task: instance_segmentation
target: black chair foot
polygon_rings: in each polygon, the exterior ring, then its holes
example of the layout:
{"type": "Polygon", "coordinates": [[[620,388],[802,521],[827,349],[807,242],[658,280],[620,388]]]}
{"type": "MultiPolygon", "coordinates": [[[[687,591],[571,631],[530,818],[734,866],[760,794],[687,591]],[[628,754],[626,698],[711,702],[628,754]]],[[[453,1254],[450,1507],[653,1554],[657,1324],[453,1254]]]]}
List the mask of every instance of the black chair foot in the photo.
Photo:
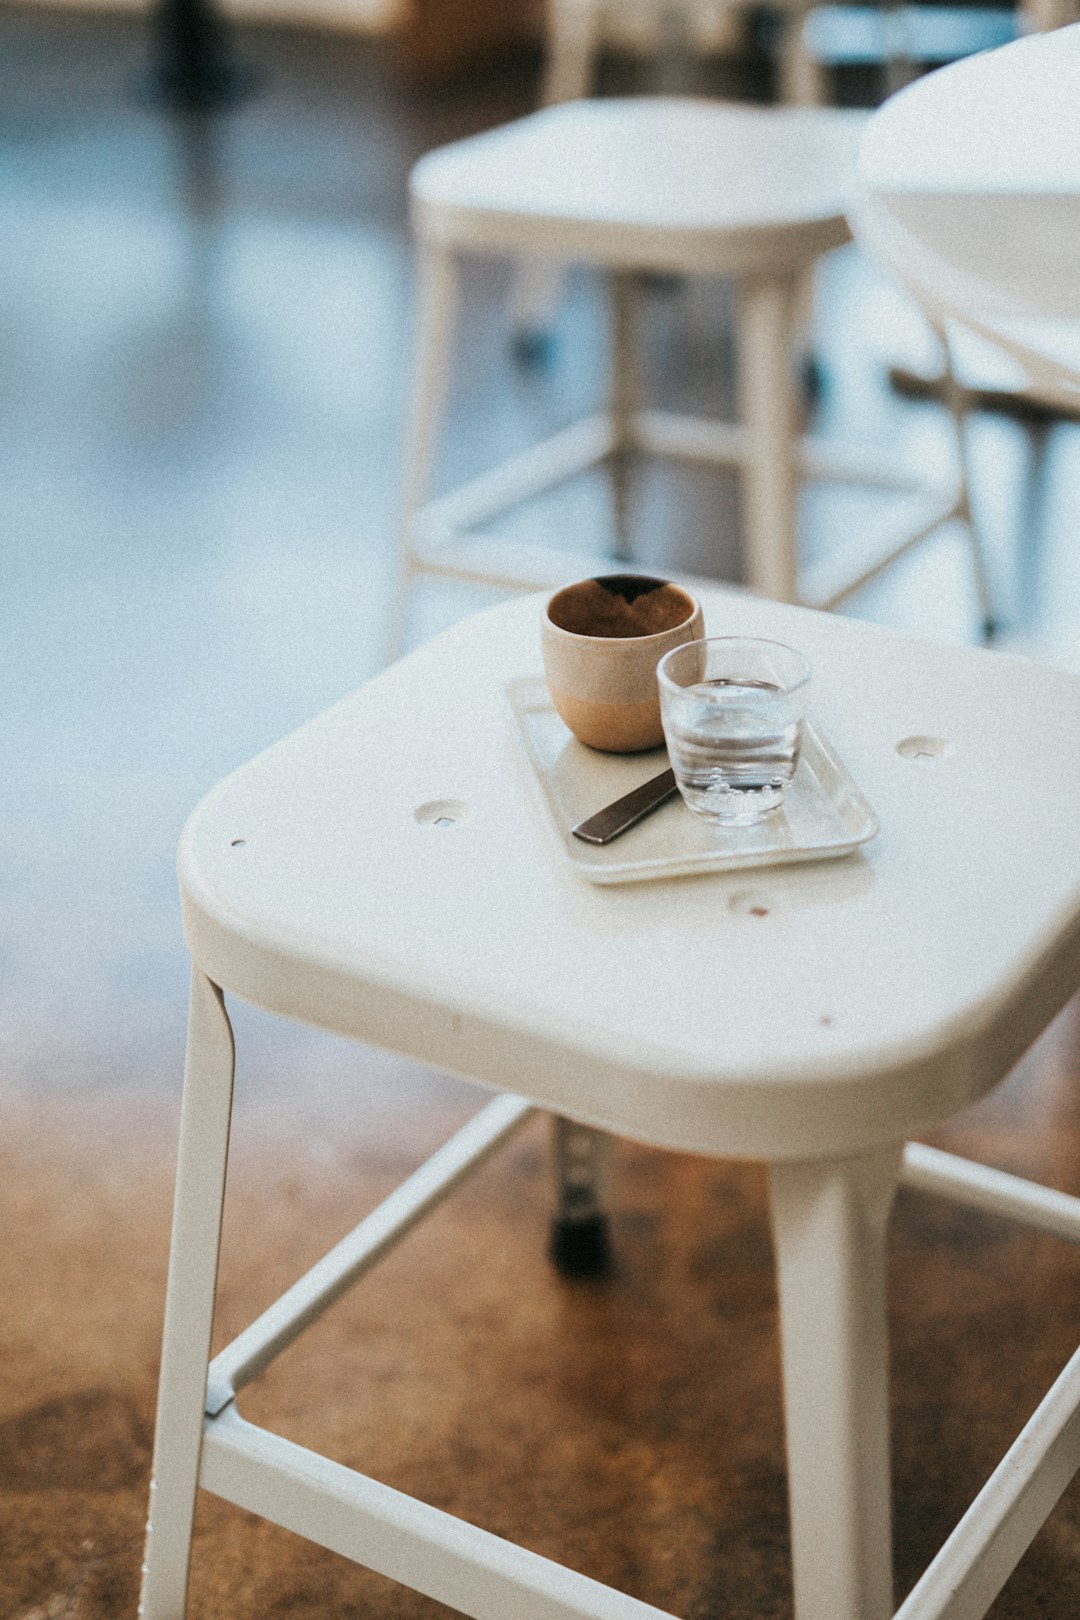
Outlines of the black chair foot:
{"type": "Polygon", "coordinates": [[[137,82],[135,87],[137,99],[148,108],[173,113],[212,114],[232,111],[255,95],[260,85],[259,75],[245,64],[233,61],[221,61],[203,65],[194,73],[171,65],[156,67],[137,82]]]}
{"type": "Polygon", "coordinates": [[[136,88],[143,103],[169,112],[207,114],[227,111],[241,104],[254,94],[259,82],[257,72],[233,55],[230,30],[214,0],[156,0],[151,16],[153,63],[136,88]]]}
{"type": "Polygon", "coordinates": [[[609,1233],[608,1216],[599,1214],[582,1219],[560,1218],[553,1221],[549,1249],[549,1256],[558,1272],[565,1277],[599,1276],[609,1274],[613,1266],[613,1256],[609,1233]]]}
{"type": "Polygon", "coordinates": [[[555,339],[551,332],[541,329],[520,329],[514,333],[511,346],[513,358],[523,369],[538,370],[547,366],[553,358],[556,346],[555,339]]]}
{"type": "Polygon", "coordinates": [[[820,402],[826,391],[828,383],[828,376],[825,366],[818,356],[809,352],[803,355],[799,363],[799,382],[803,397],[807,405],[812,407],[820,402]]]}
{"type": "Polygon", "coordinates": [[[646,272],[641,275],[641,283],[647,291],[660,297],[673,297],[680,293],[686,283],[687,277],[677,273],[653,272],[646,272]]]}

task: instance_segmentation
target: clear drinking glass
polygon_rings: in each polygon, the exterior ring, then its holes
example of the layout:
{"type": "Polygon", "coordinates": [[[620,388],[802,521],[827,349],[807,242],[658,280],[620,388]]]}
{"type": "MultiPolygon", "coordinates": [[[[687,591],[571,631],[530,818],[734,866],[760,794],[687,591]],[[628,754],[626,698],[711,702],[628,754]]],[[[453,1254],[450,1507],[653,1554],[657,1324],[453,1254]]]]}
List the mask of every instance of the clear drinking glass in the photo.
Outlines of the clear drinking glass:
{"type": "Polygon", "coordinates": [[[803,653],[780,643],[757,638],[723,637],[691,641],[669,652],[657,665],[663,725],[672,769],[683,798],[692,811],[716,823],[735,826],[752,824],[779,807],[797,766],[810,665],[803,653]]]}

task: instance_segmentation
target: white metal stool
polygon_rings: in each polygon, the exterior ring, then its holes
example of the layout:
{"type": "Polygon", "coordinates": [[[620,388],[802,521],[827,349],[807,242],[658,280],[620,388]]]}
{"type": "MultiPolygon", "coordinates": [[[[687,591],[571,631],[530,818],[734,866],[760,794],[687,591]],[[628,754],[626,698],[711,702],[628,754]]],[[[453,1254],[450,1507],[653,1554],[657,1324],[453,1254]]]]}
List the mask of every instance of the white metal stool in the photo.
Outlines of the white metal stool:
{"type": "MultiPolygon", "coordinates": [[[[146,1620],[182,1620],[198,1485],[480,1620],[663,1620],[661,1612],[250,1423],[236,1409],[241,1390],[537,1107],[565,1118],[563,1156],[578,1160],[579,1188],[603,1173],[568,1137],[607,1132],[678,1150],[767,1162],[776,1249],[797,1620],[884,1620],[892,1611],[884,1246],[890,1204],[901,1179],[1078,1239],[1080,1201],[904,1141],[952,1115],[999,1082],[1080,984],[1080,678],[989,652],[924,644],[853,620],[698,586],[708,628],[779,638],[805,649],[814,667],[814,716],[880,817],[881,836],[845,859],[610,888],[582,881],[547,821],[506,714],[509,683],[540,674],[537,598],[516,599],[456,626],[228,778],[197,808],[182,837],[179,876],[194,978],[142,1612],[146,1620]],[[235,1060],[224,995],[431,1063],[502,1093],[208,1365],[235,1060]],[[1054,756],[1038,787],[1019,770],[1035,715],[1054,756]]],[[[1080,1352],[901,1610],[903,1620],[970,1620],[984,1613],[1080,1461],[1080,1352]]],[[[638,830],[648,844],[686,810],[671,802],[638,830]]],[[[648,755],[618,765],[648,776],[657,766],[648,755]]]]}
{"type": "MultiPolygon", "coordinates": [[[[513,505],[608,457],[615,468],[616,533],[625,492],[617,471],[634,452],[739,468],[743,474],[746,575],[752,589],[776,599],[834,607],[943,522],[968,517],[962,475],[931,488],[924,474],[864,446],[800,438],[791,351],[800,293],[818,256],[850,239],[844,212],[863,115],[820,108],[763,108],[682,98],[571,102],[433,152],[416,164],[411,180],[412,217],[420,255],[417,291],[416,369],[406,463],[402,613],[413,574],[424,571],[523,587],[559,582],[559,555],[541,547],[539,556],[468,532],[513,505]],[[430,471],[450,368],[462,262],[477,253],[539,256],[583,263],[610,273],[615,292],[610,406],[436,500],[429,498],[430,471]],[[635,278],[641,271],[731,277],[737,282],[740,422],[735,425],[648,410],[639,397],[634,348],[635,278]],[[799,578],[796,509],[803,477],[893,490],[906,496],[860,547],[858,568],[828,585],[799,578]]],[[[989,618],[983,574],[972,536],[983,619],[989,618]]]]}

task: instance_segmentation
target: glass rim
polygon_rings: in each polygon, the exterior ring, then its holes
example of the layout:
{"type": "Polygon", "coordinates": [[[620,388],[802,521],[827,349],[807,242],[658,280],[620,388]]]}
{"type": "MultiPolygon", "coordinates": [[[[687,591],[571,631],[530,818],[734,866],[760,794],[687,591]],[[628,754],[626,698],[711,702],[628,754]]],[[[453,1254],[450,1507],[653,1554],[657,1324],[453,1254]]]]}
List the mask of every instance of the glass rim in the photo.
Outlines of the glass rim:
{"type": "Polygon", "coordinates": [[[792,694],[807,684],[813,670],[807,655],[789,644],[770,638],[748,635],[726,635],[696,638],[671,649],[658,661],[656,673],[661,690],[666,689],[673,694],[684,692],[688,689],[672,677],[665,667],[691,649],[743,644],[764,649],[773,649],[797,660],[801,666],[800,674],[784,681],[778,689],[782,695],[792,694]]]}

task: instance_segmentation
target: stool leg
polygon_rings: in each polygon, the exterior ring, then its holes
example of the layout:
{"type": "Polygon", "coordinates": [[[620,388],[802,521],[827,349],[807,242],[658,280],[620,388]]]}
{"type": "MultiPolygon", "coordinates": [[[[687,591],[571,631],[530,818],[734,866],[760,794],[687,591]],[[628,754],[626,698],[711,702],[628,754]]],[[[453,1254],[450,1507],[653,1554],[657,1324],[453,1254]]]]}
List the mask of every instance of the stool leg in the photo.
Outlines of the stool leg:
{"type": "Polygon", "coordinates": [[[968,394],[957,378],[949,337],[944,327],[932,322],[943,356],[942,386],[945,399],[953,424],[957,453],[959,488],[957,515],[965,527],[969,542],[978,607],[984,639],[990,642],[998,630],[981,536],[974,521],[970,503],[970,458],[967,433],[968,421],[968,394]]]}
{"type": "Polygon", "coordinates": [[[810,4],[793,8],[783,16],[779,58],[779,99],[783,104],[822,107],[827,105],[830,99],[827,66],[812,53],[806,37],[806,25],[811,8],[810,4]]]}
{"type": "Polygon", "coordinates": [[[791,602],[797,601],[797,559],[796,526],[798,483],[797,458],[798,420],[790,345],[797,313],[799,280],[747,282],[740,289],[739,330],[739,375],[741,411],[749,442],[744,472],[744,528],[747,582],[753,590],[773,599],[791,602]]]}
{"type": "Polygon", "coordinates": [[[233,1038],[221,991],[196,968],[192,977],[186,1067],[156,1427],[154,1463],[139,1615],[146,1620],[183,1620],[202,1434],[228,1147],[234,1065],[233,1038]]]}
{"type": "Polygon", "coordinates": [[[899,1174],[900,1147],[841,1161],[770,1166],[770,1194],[778,1274],[796,1620],[884,1620],[893,1613],[892,1586],[885,1256],[886,1225],[899,1174]]]}
{"type": "MultiPolygon", "coordinates": [[[[588,96],[592,78],[593,62],[600,38],[601,0],[548,0],[545,8],[546,62],[541,100],[544,107],[588,96]]],[[[562,266],[549,260],[523,260],[517,272],[512,320],[515,356],[524,364],[542,363],[549,351],[549,332],[562,278],[562,266]]]]}
{"type": "Polygon", "coordinates": [[[1022,31],[1027,33],[1053,30],[1078,20],[1078,9],[1075,0],[1022,0],[1019,9],[1022,31]]]}
{"type": "Polygon", "coordinates": [[[564,271],[560,263],[544,259],[521,260],[515,278],[512,319],[512,350],[515,360],[524,367],[543,367],[554,354],[555,346],[551,331],[554,310],[559,298],[564,271]]]}
{"type": "Polygon", "coordinates": [[[611,1257],[606,1207],[614,1142],[607,1132],[557,1116],[552,1119],[554,1169],[556,1188],[556,1212],[552,1228],[550,1253],[555,1266],[564,1276],[600,1275],[610,1269],[611,1257]]]}
{"type": "Polygon", "coordinates": [[[445,249],[424,246],[420,253],[414,298],[416,324],[410,410],[405,462],[400,574],[391,625],[390,659],[404,651],[409,593],[415,568],[413,533],[414,521],[430,490],[434,451],[449,379],[451,354],[458,309],[460,276],[457,258],[445,249]]]}
{"type": "Polygon", "coordinates": [[[587,96],[591,83],[594,57],[598,47],[601,17],[601,0],[546,0],[546,57],[542,102],[547,106],[587,96]]]}
{"type": "Polygon", "coordinates": [[[619,560],[628,558],[631,481],[635,418],[641,402],[641,373],[638,347],[642,285],[640,275],[619,271],[611,277],[611,389],[609,406],[613,436],[610,470],[613,508],[614,556],[619,560]]]}

